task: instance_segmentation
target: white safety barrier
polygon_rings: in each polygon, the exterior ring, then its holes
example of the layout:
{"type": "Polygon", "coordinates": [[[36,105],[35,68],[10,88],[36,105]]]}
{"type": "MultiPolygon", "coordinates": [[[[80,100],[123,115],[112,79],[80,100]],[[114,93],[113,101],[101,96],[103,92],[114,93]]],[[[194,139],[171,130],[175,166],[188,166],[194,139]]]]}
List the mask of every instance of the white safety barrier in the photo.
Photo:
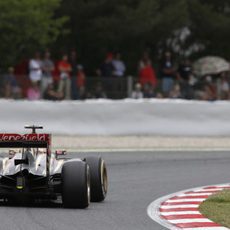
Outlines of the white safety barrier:
{"type": "Polygon", "coordinates": [[[211,102],[196,101],[151,99],[147,100],[138,100],[126,99],[117,101],[107,100],[67,101],[58,102],[42,101],[22,101],[0,100],[0,132],[23,132],[23,126],[27,124],[33,124],[44,125],[45,131],[55,134],[80,135],[141,135],[196,136],[225,136],[230,135],[230,102],[225,101],[211,102]]]}

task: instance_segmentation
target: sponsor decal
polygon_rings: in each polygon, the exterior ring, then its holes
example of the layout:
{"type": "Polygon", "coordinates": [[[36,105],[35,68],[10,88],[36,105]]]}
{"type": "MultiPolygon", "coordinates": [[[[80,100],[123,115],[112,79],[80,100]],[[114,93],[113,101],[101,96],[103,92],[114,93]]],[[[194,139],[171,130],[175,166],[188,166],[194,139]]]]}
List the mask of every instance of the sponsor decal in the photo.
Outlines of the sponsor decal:
{"type": "Polygon", "coordinates": [[[49,141],[49,134],[26,134],[22,135],[18,134],[0,134],[0,142],[17,141],[49,141]]]}

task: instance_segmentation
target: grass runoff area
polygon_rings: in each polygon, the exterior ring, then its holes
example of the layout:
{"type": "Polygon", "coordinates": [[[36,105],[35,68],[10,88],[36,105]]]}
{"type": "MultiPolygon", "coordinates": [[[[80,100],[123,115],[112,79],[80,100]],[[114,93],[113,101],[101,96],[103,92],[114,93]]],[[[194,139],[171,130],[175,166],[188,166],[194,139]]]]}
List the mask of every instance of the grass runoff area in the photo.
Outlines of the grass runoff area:
{"type": "Polygon", "coordinates": [[[200,205],[199,210],[204,216],[213,221],[223,226],[230,228],[230,214],[229,216],[230,210],[230,190],[224,190],[221,192],[211,196],[200,205]]]}

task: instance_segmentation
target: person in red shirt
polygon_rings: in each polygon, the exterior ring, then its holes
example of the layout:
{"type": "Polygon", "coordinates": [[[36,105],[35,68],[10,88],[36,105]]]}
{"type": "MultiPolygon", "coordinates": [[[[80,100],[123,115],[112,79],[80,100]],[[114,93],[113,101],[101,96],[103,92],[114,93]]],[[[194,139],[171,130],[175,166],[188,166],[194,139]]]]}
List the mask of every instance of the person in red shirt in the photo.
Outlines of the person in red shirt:
{"type": "Polygon", "coordinates": [[[58,69],[60,78],[58,86],[58,92],[63,93],[65,95],[65,99],[69,99],[71,98],[70,93],[71,87],[70,74],[72,70],[71,65],[68,60],[68,55],[64,54],[61,61],[58,62],[58,69]]]}
{"type": "Polygon", "coordinates": [[[142,61],[142,65],[139,71],[139,81],[142,86],[143,86],[148,83],[149,84],[153,86],[155,88],[157,84],[157,79],[155,71],[153,67],[152,66],[151,61],[150,63],[149,59],[145,58],[142,61]]]}

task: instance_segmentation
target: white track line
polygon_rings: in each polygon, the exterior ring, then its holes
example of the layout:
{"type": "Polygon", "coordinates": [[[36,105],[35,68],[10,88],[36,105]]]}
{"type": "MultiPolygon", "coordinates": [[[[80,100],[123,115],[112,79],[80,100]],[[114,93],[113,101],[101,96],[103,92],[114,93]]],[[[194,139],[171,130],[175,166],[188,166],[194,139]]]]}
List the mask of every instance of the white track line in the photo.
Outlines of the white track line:
{"type": "Polygon", "coordinates": [[[167,209],[178,208],[197,208],[200,206],[197,204],[192,204],[188,205],[173,205],[167,206],[169,205],[165,205],[159,206],[163,209],[167,209]]]}
{"type": "Polygon", "coordinates": [[[172,212],[168,212],[162,211],[164,212],[161,212],[162,217],[163,216],[178,215],[187,215],[196,214],[200,214],[199,211],[184,211],[172,212]]]}
{"type": "Polygon", "coordinates": [[[222,184],[220,185],[208,185],[206,186],[182,191],[162,197],[152,202],[147,208],[147,212],[150,218],[158,223],[163,226],[169,229],[174,230],[186,229],[187,230],[191,229],[200,230],[227,230],[228,228],[216,226],[206,227],[195,227],[191,228],[189,227],[181,228],[174,225],[175,224],[179,224],[179,226],[184,225],[182,224],[197,223],[203,224],[214,223],[210,220],[202,217],[203,216],[199,213],[198,208],[200,204],[189,204],[189,202],[200,202],[200,203],[206,199],[200,199],[195,197],[204,196],[209,196],[216,193],[216,192],[221,191],[226,188],[230,188],[230,184],[222,184]],[[169,211],[175,209],[187,209],[192,208],[197,210],[193,211],[169,211]],[[191,218],[186,218],[186,215],[191,215],[191,218]],[[186,199],[186,197],[190,197],[190,199],[186,199]],[[176,218],[178,214],[178,219],[176,218]],[[185,199],[182,198],[185,197],[185,199]],[[185,203],[188,202],[188,204],[185,203]],[[193,198],[194,195],[194,200],[193,198]]]}
{"type": "Polygon", "coordinates": [[[195,223],[193,222],[198,223],[207,223],[207,222],[211,223],[213,222],[205,218],[201,219],[202,218],[198,219],[195,219],[196,218],[192,219],[183,219],[169,220],[167,221],[173,224],[186,223],[195,223]]]}
{"type": "Polygon", "coordinates": [[[187,193],[188,194],[181,194],[177,196],[180,197],[193,196],[195,197],[198,196],[209,196],[213,194],[214,193],[208,192],[210,193],[205,192],[203,193],[195,193],[191,194],[187,193]]]}
{"type": "Polygon", "coordinates": [[[167,203],[171,203],[186,202],[201,202],[207,199],[201,198],[203,199],[197,199],[193,198],[195,199],[177,199],[173,200],[171,199],[167,200],[167,203]]]}

